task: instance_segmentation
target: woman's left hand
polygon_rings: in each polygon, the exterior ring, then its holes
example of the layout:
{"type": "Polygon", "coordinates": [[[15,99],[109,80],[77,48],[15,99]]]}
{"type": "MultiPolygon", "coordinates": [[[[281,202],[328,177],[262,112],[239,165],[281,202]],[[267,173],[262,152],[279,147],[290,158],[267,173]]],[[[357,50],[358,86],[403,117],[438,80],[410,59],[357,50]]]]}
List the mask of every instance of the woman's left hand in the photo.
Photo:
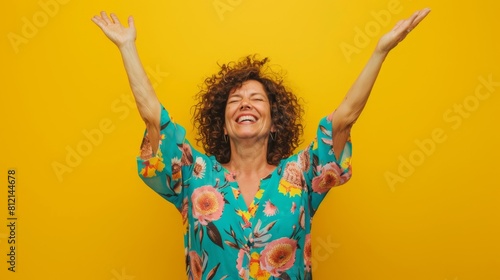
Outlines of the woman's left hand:
{"type": "Polygon", "coordinates": [[[377,45],[376,50],[382,53],[387,53],[395,47],[429,14],[430,10],[429,7],[411,14],[413,15],[407,19],[399,21],[391,31],[381,37],[377,45]]]}

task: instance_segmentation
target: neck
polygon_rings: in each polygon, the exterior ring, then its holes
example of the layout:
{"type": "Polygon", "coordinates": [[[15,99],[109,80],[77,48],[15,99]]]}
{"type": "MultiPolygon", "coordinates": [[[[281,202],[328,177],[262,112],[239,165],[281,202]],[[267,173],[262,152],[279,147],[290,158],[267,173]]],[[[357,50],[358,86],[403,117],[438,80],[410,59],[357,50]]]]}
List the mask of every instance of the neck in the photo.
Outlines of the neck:
{"type": "Polygon", "coordinates": [[[228,170],[236,175],[240,175],[244,174],[249,175],[254,174],[261,175],[264,173],[266,173],[274,167],[267,162],[267,141],[263,141],[259,143],[254,143],[250,145],[246,145],[243,143],[235,143],[231,142],[231,157],[229,162],[225,166],[228,170]]]}

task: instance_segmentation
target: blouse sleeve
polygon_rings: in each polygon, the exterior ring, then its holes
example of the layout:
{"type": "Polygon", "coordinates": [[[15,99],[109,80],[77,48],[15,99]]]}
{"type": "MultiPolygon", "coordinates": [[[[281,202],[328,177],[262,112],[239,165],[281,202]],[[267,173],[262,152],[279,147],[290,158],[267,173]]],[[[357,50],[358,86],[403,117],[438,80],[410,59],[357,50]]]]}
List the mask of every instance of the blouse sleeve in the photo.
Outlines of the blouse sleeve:
{"type": "Polygon", "coordinates": [[[160,141],[157,154],[153,154],[147,131],[145,132],[141,146],[141,152],[137,159],[138,172],[140,177],[147,185],[164,198],[176,206],[181,211],[183,199],[185,195],[183,186],[183,182],[187,181],[192,173],[186,171],[192,168],[193,160],[193,148],[185,138],[185,129],[181,126],[173,122],[165,108],[161,105],[160,128],[160,141]]]}
{"type": "Polygon", "coordinates": [[[309,195],[310,205],[313,214],[323,199],[331,188],[346,183],[351,177],[352,170],[351,167],[351,160],[352,146],[350,136],[348,138],[338,160],[336,157],[333,148],[333,136],[336,132],[332,130],[332,118],[333,114],[321,119],[319,124],[316,137],[309,146],[298,154],[299,160],[301,164],[309,195]]]}

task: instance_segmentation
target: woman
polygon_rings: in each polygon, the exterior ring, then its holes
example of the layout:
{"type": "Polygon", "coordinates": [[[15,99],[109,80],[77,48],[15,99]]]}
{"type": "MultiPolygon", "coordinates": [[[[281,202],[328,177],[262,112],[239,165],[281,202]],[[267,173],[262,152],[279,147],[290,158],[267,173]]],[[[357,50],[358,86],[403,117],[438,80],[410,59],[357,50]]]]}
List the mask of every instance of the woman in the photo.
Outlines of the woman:
{"type": "Polygon", "coordinates": [[[312,219],[319,205],[331,187],[345,183],[351,176],[351,145],[349,137],[350,129],[363,110],[382,64],[388,54],[431,10],[425,9],[416,12],[408,19],[398,22],[394,28],[380,39],[369,61],[336,110],[319,122],[316,139],[305,149],[292,155],[297,146],[302,129],[300,122],[302,111],[295,96],[283,86],[282,81],[266,68],[267,59],[260,60],[250,56],[240,61],[222,65],[218,73],[205,80],[205,87],[199,94],[199,102],[195,107],[195,125],[199,131],[198,141],[202,143],[206,154],[196,151],[185,138],[184,128],[174,123],[158,99],[142,67],[135,45],[136,32],[132,17],[128,18],[129,27],[124,27],[115,15],[103,12],[92,19],[119,48],[139,112],[147,127],[138,162],[139,174],[146,184],[178,208],[187,228],[185,235],[187,274],[190,279],[311,279],[311,240],[310,235],[312,219]]]}

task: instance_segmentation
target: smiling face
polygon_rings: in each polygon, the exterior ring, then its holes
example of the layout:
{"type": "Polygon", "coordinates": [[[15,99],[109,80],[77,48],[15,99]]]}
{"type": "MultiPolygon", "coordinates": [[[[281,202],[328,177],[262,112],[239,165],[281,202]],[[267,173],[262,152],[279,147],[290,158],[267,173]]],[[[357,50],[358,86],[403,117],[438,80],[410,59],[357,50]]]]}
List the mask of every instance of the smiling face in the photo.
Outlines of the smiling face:
{"type": "Polygon", "coordinates": [[[231,91],[228,98],[225,110],[225,132],[231,140],[262,139],[267,139],[272,128],[272,122],[270,104],[267,94],[263,86],[260,82],[253,80],[248,80],[243,83],[241,87],[231,91]]]}

